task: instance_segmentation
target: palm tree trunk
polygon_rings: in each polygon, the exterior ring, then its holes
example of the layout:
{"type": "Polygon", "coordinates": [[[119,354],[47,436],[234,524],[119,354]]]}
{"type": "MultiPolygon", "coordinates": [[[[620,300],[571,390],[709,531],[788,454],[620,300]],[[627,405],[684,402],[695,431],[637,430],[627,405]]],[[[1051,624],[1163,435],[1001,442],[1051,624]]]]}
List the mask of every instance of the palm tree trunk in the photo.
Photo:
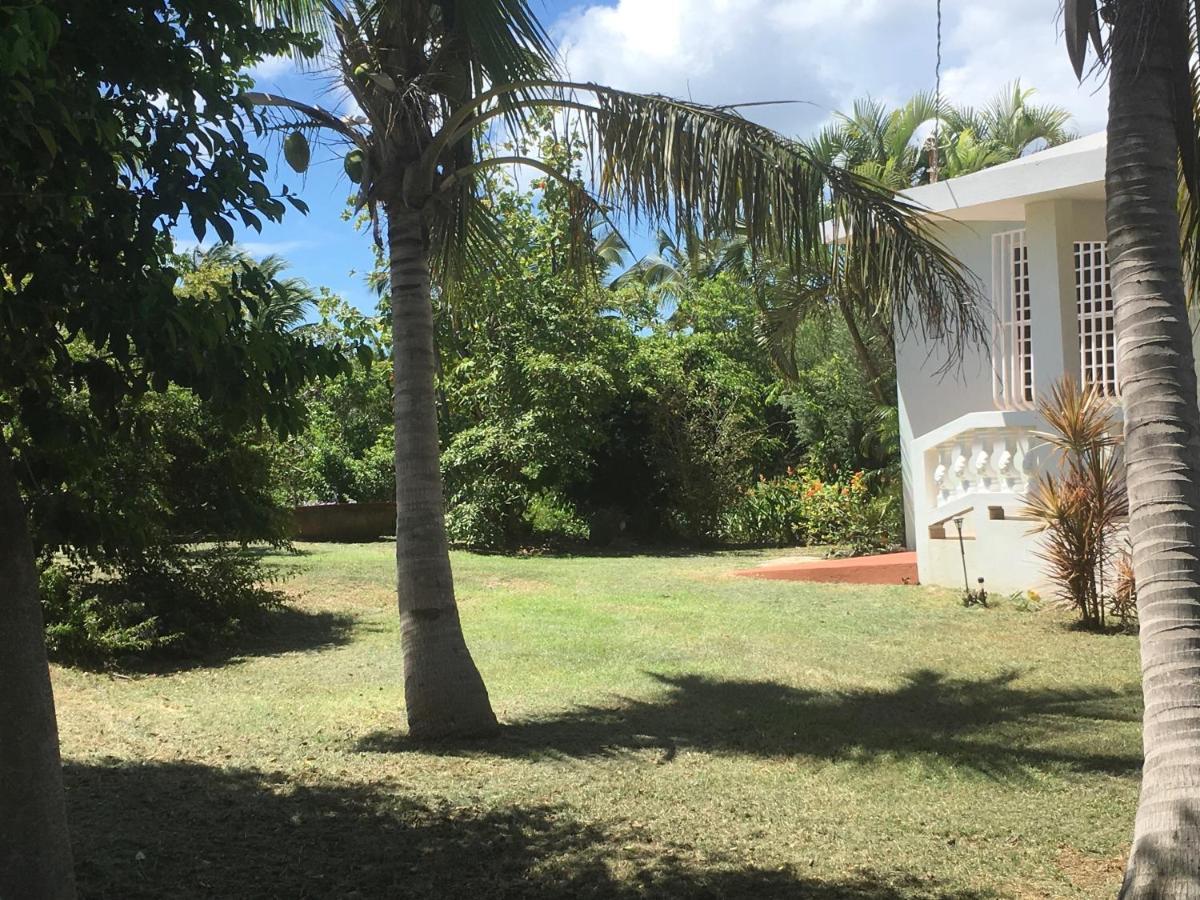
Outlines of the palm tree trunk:
{"type": "Polygon", "coordinates": [[[0,898],[73,898],[75,894],[71,848],[66,819],[60,754],[33,550],[8,448],[0,433],[0,898]]]}
{"type": "Polygon", "coordinates": [[[867,377],[872,395],[880,406],[888,405],[888,401],[883,391],[882,382],[882,373],[874,360],[857,324],[853,307],[844,299],[839,297],[839,306],[846,324],[848,332],[857,355],[867,377]]]}
{"type": "Polygon", "coordinates": [[[434,336],[427,242],[420,213],[390,203],[387,207],[393,337],[396,495],[397,501],[396,553],[398,598],[404,659],[406,707],[410,734],[417,739],[478,736],[496,732],[497,724],[484,683],[466,646],[456,605],[445,527],[434,386],[434,336]]]}
{"type": "Polygon", "coordinates": [[[1112,36],[1107,163],[1107,219],[1123,402],[1133,564],[1137,584],[1145,708],[1143,781],[1122,898],[1200,898],[1200,413],[1181,266],[1177,212],[1177,147],[1172,114],[1173,86],[1165,48],[1187,27],[1182,0],[1120,1],[1112,36]]]}

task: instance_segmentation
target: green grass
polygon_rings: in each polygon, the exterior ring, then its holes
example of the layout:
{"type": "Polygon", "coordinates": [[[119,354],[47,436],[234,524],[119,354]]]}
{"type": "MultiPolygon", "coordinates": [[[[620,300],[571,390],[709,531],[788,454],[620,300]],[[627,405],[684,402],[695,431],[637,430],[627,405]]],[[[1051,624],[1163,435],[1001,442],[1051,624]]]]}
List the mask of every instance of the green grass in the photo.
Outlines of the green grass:
{"type": "Polygon", "coordinates": [[[506,730],[498,740],[432,748],[412,745],[403,736],[402,667],[392,592],[391,544],[305,546],[292,582],[298,608],[246,654],[159,676],[116,677],[57,669],[55,679],[80,884],[85,897],[733,897],[886,898],[913,897],[1112,897],[1132,825],[1140,751],[1140,692],[1135,639],[1073,632],[1057,612],[963,608],[950,591],[810,585],[729,577],[766,554],[603,558],[454,556],[464,628],[506,730]]]}

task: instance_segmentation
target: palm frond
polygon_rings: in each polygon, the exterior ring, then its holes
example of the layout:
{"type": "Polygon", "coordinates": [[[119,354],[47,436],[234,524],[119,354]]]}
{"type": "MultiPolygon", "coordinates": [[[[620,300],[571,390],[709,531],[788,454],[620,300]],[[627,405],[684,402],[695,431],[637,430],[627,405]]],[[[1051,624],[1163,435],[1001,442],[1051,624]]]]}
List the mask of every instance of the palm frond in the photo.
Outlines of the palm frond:
{"type": "MultiPolygon", "coordinates": [[[[333,21],[346,85],[367,83],[361,102],[372,131],[309,105],[257,94],[262,102],[295,110],[355,141],[365,153],[362,197],[370,205],[381,200],[424,209],[439,273],[446,279],[494,251],[497,232],[477,196],[484,170],[522,157],[520,149],[509,159],[493,158],[481,138],[497,117],[520,129],[528,116],[568,112],[587,145],[590,183],[570,191],[582,245],[593,214],[615,207],[661,226],[677,241],[703,227],[704,235],[740,235],[740,254],[772,256],[798,268],[825,253],[824,221],[834,217],[852,236],[853,246],[879,258],[902,325],[918,322],[930,337],[950,336],[953,349],[983,334],[976,283],[949,253],[919,224],[915,209],[896,199],[887,187],[833,165],[804,147],[744,118],[735,108],[710,106],[546,77],[553,60],[551,43],[525,0],[389,0],[276,0],[259,0],[261,7],[311,26],[318,10],[333,21]],[[395,150],[403,134],[417,156],[399,164],[395,150]],[[405,52],[427,61],[424,69],[403,62],[405,52]],[[384,173],[384,165],[403,165],[404,173],[384,173]]],[[[882,105],[867,100],[855,111],[860,140],[882,144],[889,119],[882,105]]],[[[702,242],[685,240],[679,248],[692,253],[702,242]]],[[[552,177],[571,182],[569,172],[553,173],[534,159],[552,177]]],[[[860,276],[844,265],[832,277],[860,276]]]]}
{"type": "Polygon", "coordinates": [[[1045,432],[1037,432],[1037,436],[1061,452],[1081,454],[1092,448],[1114,446],[1119,442],[1112,404],[1104,394],[1093,385],[1080,388],[1069,374],[1053,385],[1050,395],[1039,403],[1039,412],[1051,430],[1045,432]]]}
{"type": "Polygon", "coordinates": [[[939,108],[936,96],[929,92],[919,92],[911,97],[903,106],[893,112],[889,118],[885,134],[884,148],[887,159],[895,161],[903,160],[920,151],[914,145],[917,132],[923,126],[943,116],[944,109],[939,108]]]}
{"type": "MultiPolygon", "coordinates": [[[[611,228],[600,235],[594,246],[594,252],[604,266],[610,268],[621,265],[630,250],[629,244],[617,229],[611,228]]],[[[598,224],[594,222],[592,230],[594,232],[598,224]]]]}
{"type": "Polygon", "coordinates": [[[671,262],[656,254],[650,254],[639,259],[609,283],[611,288],[616,289],[635,284],[650,288],[669,288],[677,287],[684,282],[684,276],[671,262]]]}
{"type": "Polygon", "coordinates": [[[557,70],[554,46],[548,34],[526,0],[452,0],[440,4],[447,34],[453,39],[462,43],[462,52],[478,69],[483,78],[480,84],[501,84],[548,77],[557,70]]]}
{"type": "Polygon", "coordinates": [[[517,261],[492,204],[480,193],[480,180],[470,176],[459,181],[456,189],[442,194],[435,214],[429,217],[429,234],[431,277],[443,292],[452,293],[459,286],[469,282],[476,274],[501,269],[515,269],[517,261]]]}

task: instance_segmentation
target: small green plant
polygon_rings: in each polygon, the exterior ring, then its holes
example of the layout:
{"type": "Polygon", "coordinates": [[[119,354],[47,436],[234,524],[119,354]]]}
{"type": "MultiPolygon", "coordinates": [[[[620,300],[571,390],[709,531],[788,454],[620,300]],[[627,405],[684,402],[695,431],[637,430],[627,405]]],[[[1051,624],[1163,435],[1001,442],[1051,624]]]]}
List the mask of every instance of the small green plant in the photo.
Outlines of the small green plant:
{"type": "Polygon", "coordinates": [[[556,493],[547,491],[536,494],[532,497],[525,514],[526,521],[535,539],[557,542],[579,543],[589,541],[591,534],[591,529],[587,521],[582,518],[573,504],[564,497],[556,493]]]}
{"type": "Polygon", "coordinates": [[[1033,590],[1023,591],[1018,590],[1012,593],[1008,599],[1019,612],[1034,612],[1040,609],[1041,599],[1039,592],[1033,590]]]}
{"type": "Polygon", "coordinates": [[[1120,626],[1122,630],[1135,634],[1138,629],[1137,590],[1131,554],[1126,548],[1118,555],[1114,565],[1115,573],[1115,585],[1109,600],[1109,614],[1120,626]]]}

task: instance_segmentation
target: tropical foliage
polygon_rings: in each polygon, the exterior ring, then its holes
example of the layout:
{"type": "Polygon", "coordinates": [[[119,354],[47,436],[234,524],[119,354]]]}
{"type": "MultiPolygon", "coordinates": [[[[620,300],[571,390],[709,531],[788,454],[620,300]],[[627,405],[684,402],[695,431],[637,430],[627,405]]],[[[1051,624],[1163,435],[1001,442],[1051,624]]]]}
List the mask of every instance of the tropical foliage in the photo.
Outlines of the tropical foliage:
{"type": "MultiPolygon", "coordinates": [[[[497,722],[458,625],[449,559],[437,434],[432,289],[451,300],[460,295],[473,273],[490,272],[514,258],[486,189],[490,172],[518,164],[540,172],[567,190],[571,235],[581,238],[595,217],[614,209],[638,213],[680,235],[699,225],[719,235],[741,230],[749,248],[791,264],[824,251],[823,222],[832,215],[853,229],[853,241],[875,260],[914,314],[931,333],[961,342],[980,330],[974,287],[943,247],[919,230],[908,208],[871,182],[817,158],[810,150],[745,119],[735,110],[564,80],[550,39],[525,0],[356,2],[352,0],[256,0],[261,17],[315,32],[327,42],[326,60],[362,114],[341,118],[313,104],[263,93],[250,95],[251,102],[276,110],[290,132],[282,148],[290,166],[304,172],[311,157],[309,136],[323,135],[344,146],[343,165],[373,221],[386,214],[395,388],[398,600],[406,631],[406,703],[410,729],[421,736],[493,732],[497,722]],[[559,114],[584,136],[588,182],[542,158],[523,142],[530,124],[559,114]],[[492,142],[501,126],[512,142],[498,154],[492,142]]],[[[587,266],[582,241],[573,238],[570,267],[587,266]]]]}
{"type": "Polygon", "coordinates": [[[810,142],[815,153],[823,159],[844,165],[896,191],[930,182],[936,162],[938,178],[957,177],[1012,160],[1043,147],[1064,143],[1077,137],[1066,108],[1032,102],[1037,91],[1014,80],[980,108],[958,105],[925,92],[916,94],[901,106],[890,110],[885,104],[870,97],[856,100],[850,113],[840,114],[810,142]]]}
{"type": "Polygon", "coordinates": [[[146,661],[193,660],[216,648],[227,647],[253,627],[261,626],[267,614],[283,605],[284,595],[271,586],[275,574],[236,545],[218,544],[195,548],[167,544],[155,547],[117,565],[110,563],[95,566],[87,562],[55,561],[41,570],[39,581],[45,618],[47,648],[53,660],[95,668],[137,665],[146,661]]]}
{"type": "MultiPolygon", "coordinates": [[[[103,446],[38,443],[18,423],[9,438],[23,477],[23,492],[38,560],[48,648],[55,659],[94,665],[128,663],[136,657],[192,656],[230,640],[280,602],[268,585],[273,576],[239,548],[250,542],[284,545],[291,529],[285,460],[278,435],[254,420],[252,409],[230,419],[220,406],[181,386],[124,398],[112,411],[113,420],[103,446]]],[[[314,295],[304,282],[283,276],[284,261],[269,257],[258,264],[237,250],[222,248],[178,258],[178,295],[216,304],[228,286],[242,279],[263,279],[258,301],[244,312],[251,336],[292,365],[325,352],[303,322],[314,295]]],[[[89,391],[66,386],[54,398],[64,429],[82,432],[91,416],[89,391]]],[[[79,339],[71,349],[82,356],[96,351],[79,339]]],[[[347,335],[336,335],[335,342],[351,344],[347,335]]]]}
{"type": "MultiPolygon", "coordinates": [[[[758,532],[746,520],[733,531],[727,515],[758,478],[782,475],[788,466],[802,466],[826,482],[844,479],[857,470],[891,470],[899,450],[880,438],[873,401],[839,318],[815,314],[804,322],[798,340],[796,381],[782,381],[760,345],[762,319],[752,278],[744,267],[699,265],[670,283],[623,276],[604,284],[606,273],[622,269],[624,257],[603,227],[596,231],[588,270],[565,266],[569,245],[569,192],[541,178],[523,189],[498,174],[489,186],[490,201],[501,214],[505,239],[519,249],[522,265],[471,281],[454,300],[436,293],[437,400],[450,535],[457,543],[492,548],[587,542],[690,543],[785,541],[778,530],[758,532]]],[[[293,480],[306,500],[382,498],[391,489],[389,388],[382,366],[372,363],[309,390],[309,426],[287,445],[293,480]],[[356,480],[365,462],[378,459],[378,479],[356,480]]],[[[539,150],[547,160],[571,154],[570,143],[545,131],[539,150]]],[[[387,322],[386,296],[380,317],[351,318],[351,328],[387,322]]],[[[826,540],[853,543],[848,530],[823,530],[826,540]]],[[[334,316],[323,325],[336,340],[342,319],[334,316]]],[[[874,490],[890,489],[894,479],[872,476],[874,490]]],[[[690,253],[687,241],[668,255],[690,253]]]]}
{"type": "Polygon", "coordinates": [[[839,544],[852,556],[894,549],[900,544],[898,501],[889,494],[872,495],[867,472],[855,471],[843,482],[824,482],[820,478],[789,470],[786,475],[771,479],[764,478],[746,490],[726,514],[725,527],[730,536],[748,543],[764,543],[782,546],[839,544]]]}
{"type": "Polygon", "coordinates": [[[248,82],[239,72],[264,57],[314,45],[286,28],[258,24],[239,0],[133,0],[116,4],[66,0],[36,0],[0,6],[0,191],[5,200],[0,225],[0,578],[0,637],[0,718],[7,724],[0,732],[0,807],[12,812],[0,821],[0,895],[71,898],[74,892],[51,686],[47,667],[33,541],[20,491],[30,469],[14,464],[9,442],[27,440],[37,448],[100,452],[126,401],[173,383],[190,389],[228,416],[286,428],[296,423],[295,387],[315,373],[331,374],[341,363],[335,354],[292,355],[276,334],[255,329],[246,315],[268,285],[254,274],[231,280],[210,296],[178,295],[167,229],[185,218],[197,234],[231,238],[235,219],[254,227],[282,216],[289,197],[275,195],[262,179],[268,166],[247,138],[263,123],[239,97],[248,82]],[[77,415],[64,414],[59,399],[85,397],[77,415]]]}
{"type": "Polygon", "coordinates": [[[1051,465],[1041,471],[1026,497],[1025,514],[1039,521],[1035,532],[1045,534],[1040,555],[1047,565],[1047,575],[1058,584],[1061,597],[1077,609],[1085,627],[1105,628],[1108,608],[1113,604],[1118,558],[1118,532],[1129,512],[1118,426],[1111,401],[1094,387],[1081,389],[1069,376],[1055,386],[1049,397],[1039,402],[1039,412],[1051,430],[1039,436],[1053,449],[1051,465]]]}

